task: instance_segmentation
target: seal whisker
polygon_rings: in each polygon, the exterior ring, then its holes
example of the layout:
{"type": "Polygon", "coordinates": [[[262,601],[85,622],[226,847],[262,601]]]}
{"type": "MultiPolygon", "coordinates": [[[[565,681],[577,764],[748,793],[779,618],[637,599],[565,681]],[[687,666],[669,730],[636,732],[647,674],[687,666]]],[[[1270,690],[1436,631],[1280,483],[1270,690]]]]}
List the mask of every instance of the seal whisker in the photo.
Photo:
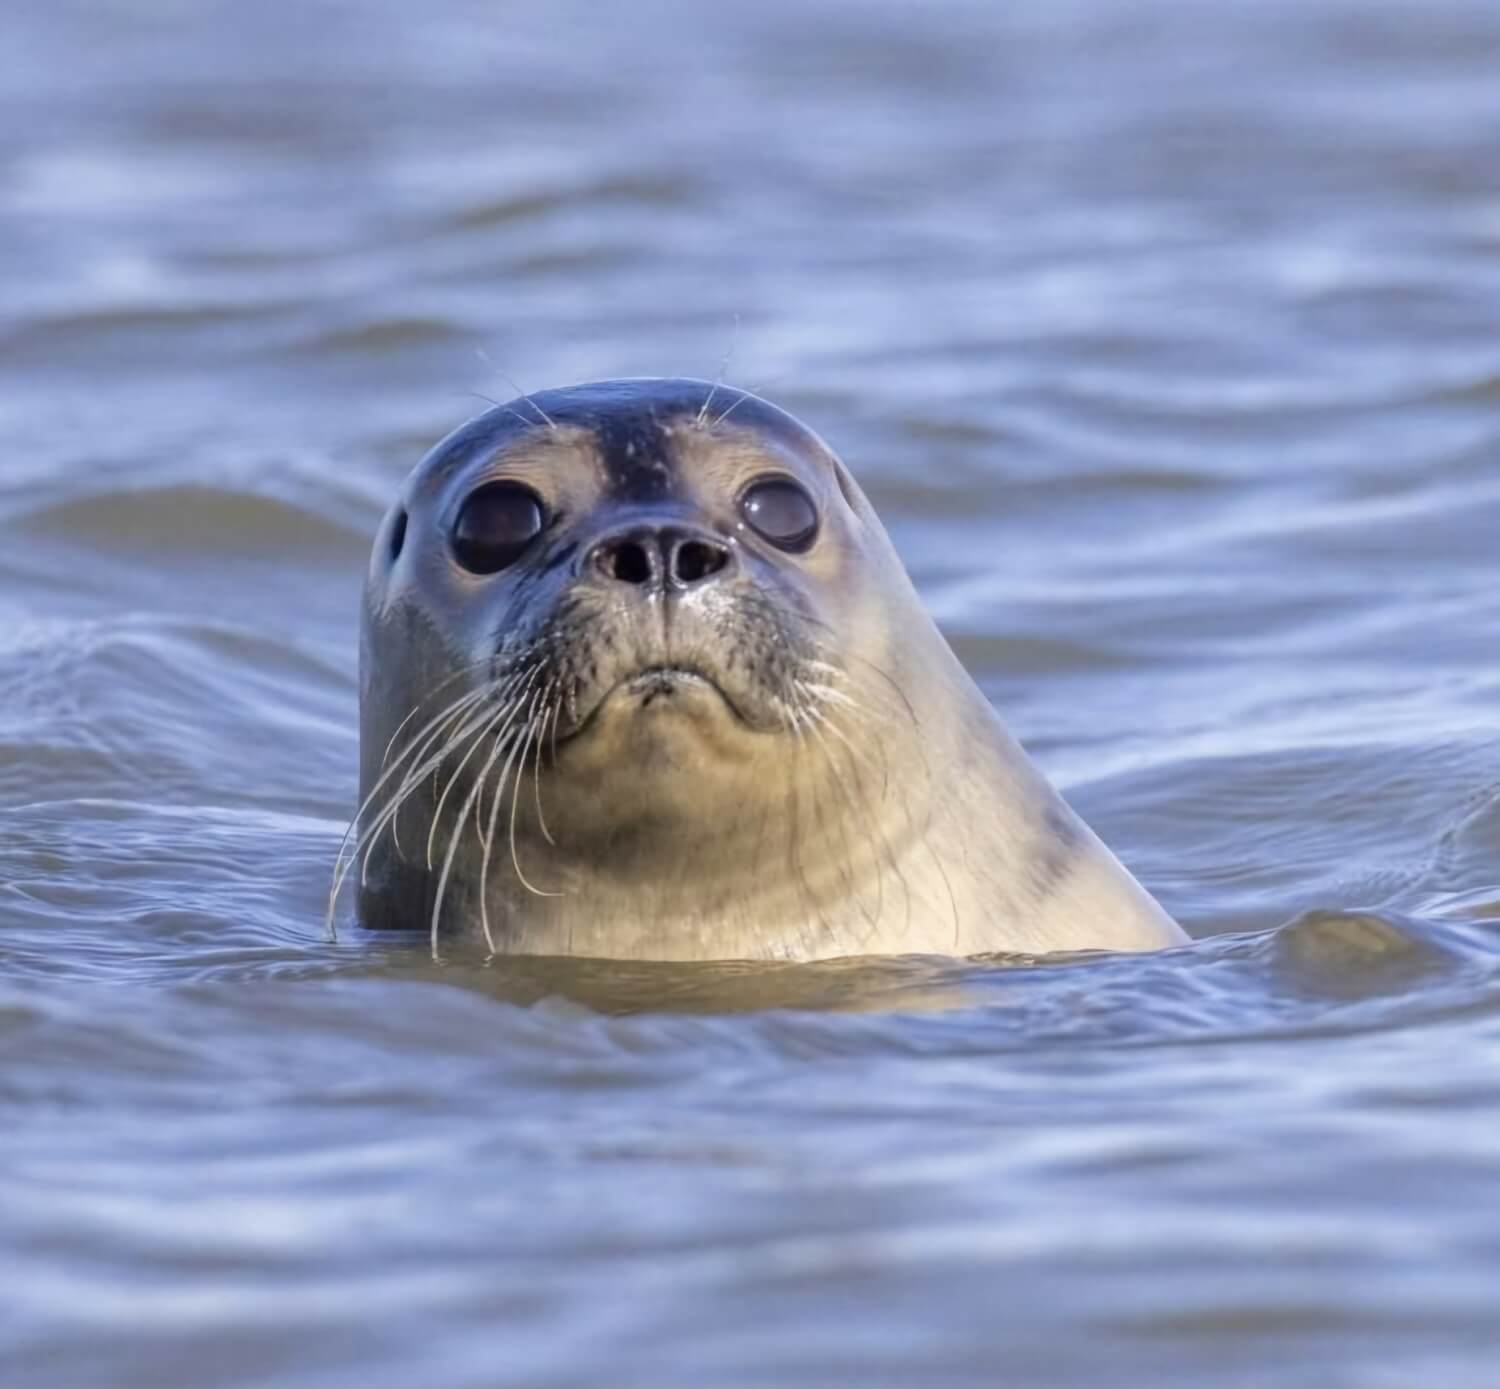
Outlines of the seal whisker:
{"type": "Polygon", "coordinates": [[[554,765],[558,759],[557,738],[563,710],[568,707],[571,716],[576,713],[576,688],[565,687],[559,689],[550,739],[550,756],[554,765]]]}
{"type": "MultiPolygon", "coordinates": [[[[433,855],[435,840],[444,807],[449,795],[466,765],[477,749],[484,734],[480,735],[450,774],[433,813],[427,844],[427,867],[430,872],[434,866],[433,855]]],[[[503,705],[490,726],[501,725],[497,738],[502,737],[520,711],[520,700],[524,699],[542,667],[536,666],[531,669],[529,676],[520,691],[510,701],[503,705]]],[[[460,815],[456,824],[461,828],[465,815],[460,815]]],[[[483,731],[488,734],[488,727],[483,731]]]]}
{"type": "MultiPolygon", "coordinates": [[[[345,843],[360,817],[369,807],[374,798],[403,762],[412,756],[414,750],[422,745],[429,732],[442,725],[482,696],[483,691],[476,691],[462,696],[437,714],[412,738],[394,765],[387,767],[389,760],[389,744],[382,765],[382,773],[375,785],[359,806],[345,836],[345,843]]],[[[402,723],[408,722],[419,706],[420,702],[402,723]]],[[[341,854],[345,844],[340,845],[341,854]]]]}
{"type": "Polygon", "coordinates": [[[720,361],[718,372],[709,392],[700,406],[693,425],[698,428],[702,427],[708,411],[715,396],[726,375],[737,344],[740,326],[740,316],[737,312],[733,317],[733,325],[731,339],[729,345],[720,361]]]}
{"type": "MultiPolygon", "coordinates": [[[[841,634],[828,623],[802,609],[792,610],[780,607],[764,594],[751,594],[741,600],[745,607],[762,615],[780,635],[782,641],[801,642],[811,648],[811,652],[798,658],[798,663],[807,674],[824,677],[817,683],[830,688],[835,681],[849,680],[851,673],[844,664],[824,659],[826,655],[837,654],[840,662],[851,663],[873,674],[898,702],[913,727],[921,728],[915,708],[895,677],[880,665],[849,649],[841,634]],[[831,641],[822,636],[816,632],[827,633],[831,641]]],[[[860,682],[862,688],[868,688],[867,682],[860,682]]]]}
{"type": "Polygon", "coordinates": [[[437,885],[431,919],[430,942],[434,958],[438,957],[439,926],[447,885],[459,844],[462,838],[462,826],[482,791],[490,771],[509,744],[502,736],[496,739],[494,747],[478,775],[459,811],[443,862],[437,885]]]}
{"type": "MultiPolygon", "coordinates": [[[[532,395],[519,386],[517,382],[499,367],[485,350],[481,347],[475,350],[481,360],[516,392],[517,396],[528,404],[555,433],[558,427],[555,421],[539,404],[532,395]]],[[[527,419],[511,409],[513,414],[529,427],[533,426],[537,421],[527,419]]]]}
{"type": "Polygon", "coordinates": [[[482,836],[483,850],[479,893],[482,921],[487,941],[493,955],[494,951],[493,941],[489,932],[487,887],[490,857],[492,851],[495,831],[507,778],[518,746],[522,744],[523,733],[529,732],[530,726],[529,720],[525,728],[516,730],[506,745],[509,750],[498,777],[485,829],[482,836]]]}
{"type": "Polygon", "coordinates": [[[484,701],[480,701],[479,712],[466,714],[456,728],[451,726],[445,730],[435,751],[424,754],[423,760],[410,766],[381,814],[392,826],[395,838],[394,819],[401,807],[419,788],[429,775],[436,779],[443,765],[465,742],[474,739],[470,753],[478,746],[477,740],[505,712],[484,701]]]}
{"type": "MultiPolygon", "coordinates": [[[[798,886],[799,916],[806,910],[811,916],[816,914],[816,900],[807,881],[805,867],[801,859],[800,848],[801,843],[799,777],[793,776],[790,781],[788,812],[785,818],[786,834],[786,855],[794,878],[798,886]]],[[[799,920],[797,924],[805,944],[809,943],[806,923],[799,920]]]]}
{"type": "Polygon", "coordinates": [[[538,421],[530,419],[509,405],[501,405],[500,408],[522,423],[528,430],[534,428],[538,421]]]}
{"type": "MultiPolygon", "coordinates": [[[[434,776],[445,760],[469,738],[482,732],[491,722],[496,711],[486,706],[477,714],[472,714],[472,708],[498,692],[502,699],[511,682],[501,681],[481,687],[459,702],[464,708],[455,717],[438,716],[443,725],[423,743],[420,751],[407,768],[395,791],[361,838],[354,857],[362,847],[367,855],[361,875],[361,884],[367,883],[368,853],[382,829],[389,824],[397,851],[404,856],[397,831],[399,810],[430,772],[434,776]],[[435,743],[441,743],[436,752],[429,754],[429,750],[435,743]],[[456,720],[461,726],[452,729],[456,720]]],[[[405,751],[392,769],[392,775],[407,757],[405,751]]]]}
{"type": "MultiPolygon", "coordinates": [[[[514,764],[516,772],[514,787],[518,788],[523,771],[527,747],[536,724],[529,710],[526,724],[511,734],[505,743],[497,744],[496,756],[502,746],[509,750],[499,774],[482,838],[483,852],[480,873],[479,892],[481,923],[485,938],[492,954],[496,952],[489,924],[487,883],[495,830],[507,780],[514,764]]],[[[513,863],[516,856],[514,837],[514,816],[515,798],[512,794],[511,849],[513,863]]],[[[531,709],[535,708],[544,693],[540,690],[532,696],[531,709]]],[[[530,887],[516,864],[518,877],[530,887]]],[[[486,775],[494,759],[486,764],[486,775]]]]}
{"type": "MultiPolygon", "coordinates": [[[[860,773],[861,764],[878,773],[881,780],[881,804],[888,800],[889,780],[889,767],[879,740],[875,740],[875,746],[883,751],[878,768],[872,764],[831,718],[824,718],[821,729],[837,740],[849,759],[849,770],[859,785],[863,787],[863,778],[860,773]]],[[[873,829],[870,842],[877,860],[883,855],[893,874],[902,885],[908,924],[912,906],[912,892],[894,847],[891,843],[883,820],[872,814],[865,817],[873,829]]],[[[879,915],[883,915],[884,873],[877,871],[876,876],[880,898],[879,915]]],[[[830,746],[830,758],[834,751],[830,746]]]]}
{"type": "MultiPolygon", "coordinates": [[[[531,715],[528,708],[526,720],[511,732],[508,725],[506,732],[510,734],[506,745],[509,751],[505,762],[501,768],[491,800],[491,807],[482,838],[487,843],[492,841],[510,771],[515,759],[515,755],[531,729],[531,715]]],[[[534,707],[537,697],[534,693],[531,703],[534,707]]]]}
{"type": "MultiPolygon", "coordinates": [[[[474,816],[474,820],[476,835],[482,844],[484,840],[484,832],[481,822],[481,805],[476,805],[474,816]]],[[[522,674],[516,674],[510,682],[512,686],[522,678],[522,674]]],[[[519,704],[507,706],[513,714],[518,709],[519,704]]],[[[503,737],[507,728],[502,727],[496,736],[503,737]]],[[[463,767],[461,763],[459,768],[455,770],[454,776],[463,767]]],[[[519,697],[524,699],[524,690],[519,697]]]]}
{"type": "MultiPolygon", "coordinates": [[[[867,753],[846,735],[833,718],[825,713],[821,720],[823,728],[846,748],[851,756],[872,770],[876,770],[867,753]]],[[[889,792],[888,764],[883,758],[880,767],[881,779],[881,800],[885,800],[889,792]]],[[[857,706],[852,706],[844,712],[856,717],[861,712],[857,706]]],[[[877,738],[874,743],[879,747],[879,742],[877,738]]]]}
{"type": "MultiPolygon", "coordinates": [[[[401,733],[432,696],[449,685],[478,668],[488,664],[488,659],[467,664],[451,673],[436,685],[432,691],[415,702],[410,710],[397,726],[386,745],[380,766],[383,770],[388,763],[395,744],[401,733]]],[[[461,703],[480,697],[484,692],[482,688],[470,691],[438,713],[424,728],[429,729],[461,703]]],[[[413,738],[413,743],[423,735],[420,730],[413,738]]]]}
{"type": "Polygon", "coordinates": [[[843,691],[834,686],[801,679],[799,685],[803,693],[809,698],[820,703],[835,704],[852,711],[861,713],[868,712],[861,704],[843,691]]]}
{"type": "MultiPolygon", "coordinates": [[[[492,958],[497,952],[489,921],[487,883],[492,845],[492,831],[493,813],[492,809],[491,826],[481,834],[482,857],[481,857],[479,898],[481,929],[489,954],[492,958]]],[[[475,805],[475,817],[477,826],[483,790],[475,805]]]]}
{"type": "MultiPolygon", "coordinates": [[[[833,649],[842,660],[856,663],[876,675],[885,683],[900,702],[914,727],[920,728],[920,722],[915,709],[900,683],[883,667],[854,651],[847,649],[847,643],[843,643],[841,634],[830,624],[808,613],[798,612],[797,619],[808,627],[816,627],[828,633],[833,643],[831,648],[820,639],[817,644],[821,653],[833,649]]],[[[832,670],[838,671],[838,667],[833,665],[832,670]]],[[[819,665],[828,664],[820,661],[819,665]]]]}
{"type": "MultiPolygon", "coordinates": [[[[541,418],[553,433],[557,432],[558,428],[556,421],[545,411],[530,393],[520,390],[520,396],[541,418]]],[[[515,383],[506,376],[507,381],[514,387],[515,383]]]]}
{"type": "Polygon", "coordinates": [[[520,789],[524,774],[527,747],[533,734],[541,731],[529,716],[522,744],[522,748],[512,788],[509,834],[511,859],[516,875],[522,886],[534,895],[544,897],[556,897],[564,894],[537,888],[529,880],[520,866],[516,840],[517,814],[520,789]]]}
{"type": "MultiPolygon", "coordinates": [[[[807,933],[810,920],[814,917],[825,934],[829,925],[822,913],[821,898],[811,881],[803,851],[819,842],[819,833],[825,830],[822,799],[816,776],[809,780],[811,826],[805,828],[801,792],[806,764],[800,756],[792,765],[790,773],[790,798],[788,820],[792,830],[788,841],[789,855],[804,911],[810,906],[809,921],[802,924],[804,938],[811,948],[817,949],[817,941],[807,933]]],[[[810,748],[809,737],[817,716],[801,692],[800,683],[794,679],[780,695],[780,706],[786,725],[797,741],[799,754],[810,748]]],[[[848,839],[844,839],[845,850],[843,867],[848,868],[848,839]]]]}
{"type": "Polygon", "coordinates": [[[429,769],[435,772],[456,742],[467,736],[463,727],[476,707],[483,703],[484,690],[476,692],[474,699],[464,701],[460,708],[442,722],[412,757],[392,797],[392,813],[388,820],[393,843],[398,857],[405,860],[405,850],[399,837],[399,806],[425,777],[429,769]],[[429,751],[435,747],[439,749],[430,763],[426,761],[429,751]]]}
{"type": "Polygon", "coordinates": [[[447,734],[441,746],[418,765],[410,767],[398,787],[371,824],[361,845],[365,852],[365,860],[361,873],[361,886],[368,883],[369,851],[374,845],[383,829],[391,827],[393,841],[400,853],[400,844],[396,831],[397,817],[409,798],[416,792],[428,774],[436,775],[445,760],[468,739],[479,736],[495,717],[491,709],[486,710],[470,718],[458,729],[447,734]]]}
{"type": "MultiPolygon", "coordinates": [[[[512,674],[505,684],[505,691],[494,713],[500,716],[491,721],[480,733],[480,739],[494,728],[496,738],[503,738],[520,709],[520,701],[525,695],[525,690],[520,690],[512,700],[510,694],[525,676],[526,671],[512,674]]],[[[483,844],[484,832],[480,822],[480,807],[474,806],[474,831],[483,844]]],[[[434,824],[429,831],[429,853],[431,853],[431,836],[437,827],[437,820],[444,808],[441,798],[432,817],[434,824]]],[[[450,788],[475,748],[469,748],[469,752],[454,770],[448,779],[450,788]]],[[[447,789],[443,790],[444,799],[447,799],[447,789]]]]}
{"type": "Polygon", "coordinates": [[[548,828],[543,810],[541,791],[541,765],[546,725],[549,714],[553,725],[553,744],[555,760],[555,744],[556,726],[561,710],[561,701],[547,709],[558,681],[554,680],[547,688],[542,718],[536,739],[533,772],[535,806],[540,833],[549,846],[556,847],[556,842],[548,828]]]}
{"type": "Polygon", "coordinates": [[[430,745],[429,731],[437,727],[437,732],[431,734],[432,739],[441,738],[443,729],[481,698],[485,692],[481,689],[460,697],[437,715],[414,736],[395,763],[386,770],[385,762],[389,761],[389,744],[382,765],[382,772],[371,790],[361,803],[343,836],[336,856],[334,876],[327,909],[326,924],[331,933],[337,899],[348,874],[385,822],[381,821],[367,832],[355,834],[360,821],[381,791],[409,757],[416,753],[419,760],[422,754],[415,751],[430,745]],[[351,836],[356,838],[346,860],[345,854],[349,847],[351,836]]]}
{"type": "MultiPolygon", "coordinates": [[[[851,794],[820,724],[826,724],[826,718],[820,715],[809,720],[809,731],[822,747],[839,794],[850,814],[844,817],[836,817],[844,850],[842,873],[848,894],[856,903],[872,934],[878,930],[880,917],[883,909],[883,874],[876,872],[876,909],[872,917],[856,885],[856,866],[849,846],[847,820],[851,818],[868,835],[867,812],[851,794]]],[[[873,837],[869,846],[874,850],[873,837]]]]}
{"type": "Polygon", "coordinates": [[[754,398],[747,394],[742,394],[729,405],[713,422],[710,430],[715,430],[722,426],[731,414],[748,400],[754,398]]]}

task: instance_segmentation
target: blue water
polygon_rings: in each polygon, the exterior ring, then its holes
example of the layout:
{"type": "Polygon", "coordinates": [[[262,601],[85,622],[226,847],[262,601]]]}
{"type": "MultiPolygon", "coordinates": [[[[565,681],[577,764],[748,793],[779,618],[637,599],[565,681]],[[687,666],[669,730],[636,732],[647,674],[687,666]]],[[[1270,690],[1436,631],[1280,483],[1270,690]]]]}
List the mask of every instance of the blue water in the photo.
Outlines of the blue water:
{"type": "Polygon", "coordinates": [[[1493,1386],[1500,1357],[1500,765],[1494,539],[1500,532],[1500,11],[1479,1],[1174,6],[1157,3],[631,5],[62,2],[8,16],[0,83],[0,1164],[0,1382],[19,1385],[1126,1384],[1148,1386],[1493,1386]],[[888,962],[812,970],[507,968],[321,924],[334,856],[355,799],[357,595],[375,523],[427,445],[492,398],[579,378],[721,372],[791,408],[836,446],[873,497],[942,628],[1035,758],[1196,940],[1156,958],[888,962]]]}

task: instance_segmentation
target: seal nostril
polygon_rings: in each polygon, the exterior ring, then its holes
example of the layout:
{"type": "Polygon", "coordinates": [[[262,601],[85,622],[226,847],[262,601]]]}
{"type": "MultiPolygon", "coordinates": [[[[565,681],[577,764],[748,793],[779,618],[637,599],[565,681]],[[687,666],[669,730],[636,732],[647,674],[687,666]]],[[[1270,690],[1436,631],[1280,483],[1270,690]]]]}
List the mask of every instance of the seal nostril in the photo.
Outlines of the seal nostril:
{"type": "Polygon", "coordinates": [[[399,558],[403,548],[407,527],[407,512],[402,508],[398,513],[392,526],[388,549],[389,561],[393,563],[399,558]]]}
{"type": "Polygon", "coordinates": [[[673,556],[673,576],[676,581],[683,584],[695,583],[723,569],[728,562],[728,552],[722,546],[698,541],[689,541],[680,545],[673,556]]]}
{"type": "Polygon", "coordinates": [[[731,550],[710,536],[697,537],[691,532],[669,526],[658,529],[643,527],[630,533],[607,538],[593,552],[592,564],[605,578],[639,587],[664,585],[680,589],[691,587],[726,569],[732,562],[731,550]]]}
{"type": "Polygon", "coordinates": [[[642,545],[634,541],[624,541],[609,550],[602,558],[604,571],[611,577],[620,581],[638,585],[646,583],[652,579],[652,567],[649,556],[642,545]]]}

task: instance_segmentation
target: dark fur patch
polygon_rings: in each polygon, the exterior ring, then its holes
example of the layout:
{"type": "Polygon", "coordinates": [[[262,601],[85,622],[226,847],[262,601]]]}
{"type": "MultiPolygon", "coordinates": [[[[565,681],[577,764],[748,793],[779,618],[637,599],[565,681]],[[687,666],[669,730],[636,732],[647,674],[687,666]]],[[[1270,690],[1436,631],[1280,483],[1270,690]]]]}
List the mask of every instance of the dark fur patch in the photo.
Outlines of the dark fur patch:
{"type": "Polygon", "coordinates": [[[1075,821],[1066,810],[1054,805],[1049,806],[1044,817],[1044,833],[1038,837],[1037,849],[1032,858],[1031,869],[1037,896],[1043,900],[1053,892],[1070,870],[1081,843],[1081,836],[1075,821]]]}
{"type": "Polygon", "coordinates": [[[657,420],[648,415],[602,417],[593,426],[611,495],[618,500],[639,503],[650,503],[666,499],[674,492],[677,479],[675,464],[670,456],[668,439],[657,420]]]}

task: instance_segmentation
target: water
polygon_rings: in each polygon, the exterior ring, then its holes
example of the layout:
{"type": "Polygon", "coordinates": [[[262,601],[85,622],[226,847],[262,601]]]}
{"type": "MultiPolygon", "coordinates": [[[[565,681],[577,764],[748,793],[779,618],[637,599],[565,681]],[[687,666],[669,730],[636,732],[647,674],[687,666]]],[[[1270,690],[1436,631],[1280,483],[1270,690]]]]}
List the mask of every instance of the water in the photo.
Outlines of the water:
{"type": "Polygon", "coordinates": [[[0,75],[0,1152],[5,1271],[0,1380],[24,1385],[680,1384],[1491,1385],[1500,1351],[1500,925],[1500,611],[1493,582],[1500,448],[1500,11],[1485,3],[1031,4],[496,5],[61,1],[8,14],[0,75]],[[1036,758],[1197,940],[1158,958],[882,963],[814,970],[494,968],[319,924],[333,858],[356,788],[356,597],[374,525],[408,466],[487,395],[611,374],[717,374],[784,402],[835,443],[869,489],[944,629],[1036,758]]]}

